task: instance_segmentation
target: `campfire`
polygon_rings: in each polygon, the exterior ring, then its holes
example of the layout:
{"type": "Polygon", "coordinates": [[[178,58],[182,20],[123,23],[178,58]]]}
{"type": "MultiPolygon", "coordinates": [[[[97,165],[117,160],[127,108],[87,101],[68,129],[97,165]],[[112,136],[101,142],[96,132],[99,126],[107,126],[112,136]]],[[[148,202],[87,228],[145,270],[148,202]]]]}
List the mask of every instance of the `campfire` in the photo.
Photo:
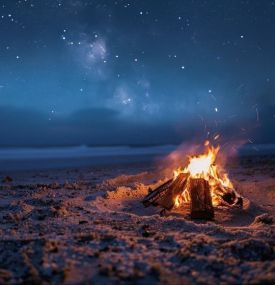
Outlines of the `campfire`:
{"type": "Polygon", "coordinates": [[[238,194],[224,169],[220,166],[216,164],[216,160],[220,147],[210,146],[208,140],[205,144],[206,148],[205,153],[195,156],[188,156],[188,164],[186,167],[175,170],[173,177],[155,189],[149,191],[149,192],[142,202],[146,208],[151,205],[156,206],[161,206],[165,210],[171,210],[185,204],[190,204],[191,219],[205,219],[210,220],[214,218],[214,208],[219,207],[243,207],[243,198],[238,194]]]}

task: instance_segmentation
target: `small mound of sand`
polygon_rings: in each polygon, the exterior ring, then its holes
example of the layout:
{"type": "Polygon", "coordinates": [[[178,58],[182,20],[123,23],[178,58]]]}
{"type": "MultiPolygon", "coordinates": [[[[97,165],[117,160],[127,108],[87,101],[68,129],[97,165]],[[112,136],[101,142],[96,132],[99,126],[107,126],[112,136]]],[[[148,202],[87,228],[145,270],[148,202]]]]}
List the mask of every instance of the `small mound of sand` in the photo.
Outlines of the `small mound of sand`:
{"type": "Polygon", "coordinates": [[[112,191],[107,191],[105,195],[105,198],[108,199],[142,199],[148,192],[148,187],[143,184],[139,184],[135,187],[137,188],[125,187],[126,186],[117,187],[116,190],[112,191]]]}
{"type": "Polygon", "coordinates": [[[120,186],[131,187],[135,187],[137,183],[152,184],[150,183],[156,182],[155,180],[155,176],[153,173],[143,172],[135,175],[121,175],[111,179],[104,180],[102,184],[99,185],[99,187],[108,189],[113,190],[120,186]]]}

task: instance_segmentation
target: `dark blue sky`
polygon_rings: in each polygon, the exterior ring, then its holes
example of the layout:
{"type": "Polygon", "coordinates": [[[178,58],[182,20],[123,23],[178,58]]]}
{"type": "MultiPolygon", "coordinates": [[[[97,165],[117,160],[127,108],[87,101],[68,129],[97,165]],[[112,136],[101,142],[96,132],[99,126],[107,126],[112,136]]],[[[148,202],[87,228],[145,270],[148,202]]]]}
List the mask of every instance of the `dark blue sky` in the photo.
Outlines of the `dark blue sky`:
{"type": "Polygon", "coordinates": [[[0,117],[1,145],[98,144],[142,144],[175,143],[191,139],[195,140],[214,136],[218,131],[224,139],[237,140],[243,138],[255,142],[275,142],[275,1],[267,0],[242,1],[221,0],[168,0],[105,1],[71,0],[36,0],[2,1],[0,7],[0,117]]]}

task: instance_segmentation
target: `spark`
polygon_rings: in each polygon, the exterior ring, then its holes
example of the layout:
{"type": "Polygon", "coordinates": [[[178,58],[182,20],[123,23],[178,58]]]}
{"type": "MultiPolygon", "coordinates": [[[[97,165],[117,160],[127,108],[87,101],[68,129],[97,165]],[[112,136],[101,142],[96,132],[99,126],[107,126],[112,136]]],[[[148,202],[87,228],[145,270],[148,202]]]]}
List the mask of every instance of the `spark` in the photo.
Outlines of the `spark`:
{"type": "Polygon", "coordinates": [[[218,134],[214,136],[214,140],[218,140],[220,138],[220,134],[218,134]]]}
{"type": "Polygon", "coordinates": [[[256,113],[256,119],[258,123],[259,121],[259,114],[257,106],[255,109],[256,113]]]}

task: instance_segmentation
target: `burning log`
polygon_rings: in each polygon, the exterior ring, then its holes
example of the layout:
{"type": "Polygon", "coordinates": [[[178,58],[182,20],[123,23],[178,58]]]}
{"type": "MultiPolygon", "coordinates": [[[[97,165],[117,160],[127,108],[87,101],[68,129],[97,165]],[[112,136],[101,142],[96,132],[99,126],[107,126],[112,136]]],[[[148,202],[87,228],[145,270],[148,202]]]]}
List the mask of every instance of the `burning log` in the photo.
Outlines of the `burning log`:
{"type": "Polygon", "coordinates": [[[157,188],[146,196],[143,201],[142,201],[145,207],[152,205],[156,206],[157,205],[161,206],[166,209],[170,210],[174,207],[176,200],[177,196],[181,194],[184,190],[186,186],[187,182],[188,175],[183,173],[180,173],[175,180],[171,179],[157,188]]]}
{"type": "Polygon", "coordinates": [[[149,191],[149,194],[143,199],[142,203],[143,203],[145,207],[152,205],[156,206],[157,204],[157,200],[161,198],[168,190],[173,182],[173,179],[171,179],[166,182],[162,184],[154,190],[149,191]]]}
{"type": "Polygon", "coordinates": [[[202,178],[191,178],[190,181],[190,185],[191,207],[191,218],[194,219],[203,219],[212,220],[214,217],[214,209],[212,203],[212,199],[211,195],[210,188],[208,181],[202,178]]]}
{"type": "Polygon", "coordinates": [[[232,189],[225,187],[220,184],[221,185],[217,185],[214,189],[215,194],[216,194],[220,201],[220,204],[223,206],[232,207],[236,206],[241,207],[243,207],[243,198],[233,189],[232,189]]]}

